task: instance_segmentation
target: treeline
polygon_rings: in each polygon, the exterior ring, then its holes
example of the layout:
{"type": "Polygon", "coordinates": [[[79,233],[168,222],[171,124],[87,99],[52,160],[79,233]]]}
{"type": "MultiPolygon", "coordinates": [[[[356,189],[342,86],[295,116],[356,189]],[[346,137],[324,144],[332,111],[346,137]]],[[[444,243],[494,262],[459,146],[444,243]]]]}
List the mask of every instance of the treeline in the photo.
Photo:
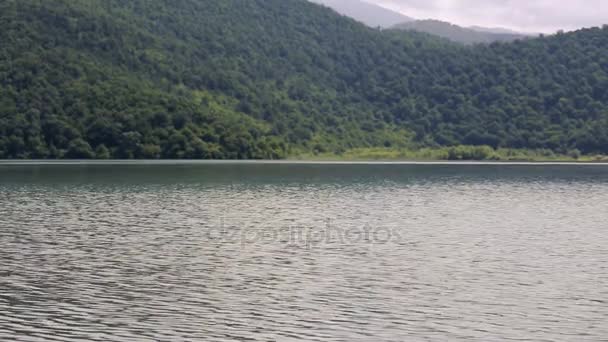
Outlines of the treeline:
{"type": "Polygon", "coordinates": [[[604,162],[608,161],[608,157],[604,155],[593,155],[583,156],[579,150],[572,150],[565,154],[556,154],[553,150],[541,149],[536,150],[503,148],[495,149],[489,146],[483,145],[470,146],[466,145],[444,147],[423,147],[414,149],[404,148],[385,148],[381,147],[367,148],[357,148],[339,153],[332,153],[300,154],[291,158],[303,160],[370,160],[391,161],[416,160],[425,161],[434,160],[457,161],[526,161],[549,162],[604,162]]]}
{"type": "Polygon", "coordinates": [[[283,158],[296,152],[335,153],[365,147],[410,148],[469,145],[509,148],[547,149],[560,154],[579,149],[583,154],[608,153],[608,28],[596,28],[544,38],[466,48],[423,33],[374,30],[303,0],[5,0],[0,7],[0,158],[283,158]]]}

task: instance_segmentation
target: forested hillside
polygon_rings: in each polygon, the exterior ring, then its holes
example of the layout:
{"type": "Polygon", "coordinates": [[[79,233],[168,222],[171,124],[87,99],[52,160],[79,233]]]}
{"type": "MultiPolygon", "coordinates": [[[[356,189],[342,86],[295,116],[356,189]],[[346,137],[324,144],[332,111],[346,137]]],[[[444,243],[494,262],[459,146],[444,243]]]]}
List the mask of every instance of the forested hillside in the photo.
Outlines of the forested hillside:
{"type": "Polygon", "coordinates": [[[303,0],[4,0],[0,6],[0,158],[282,158],[299,151],[338,152],[357,147],[414,147],[464,144],[519,148],[548,148],[557,152],[578,149],[585,153],[608,153],[608,29],[590,29],[546,38],[465,48],[421,33],[375,30],[303,0]]]}

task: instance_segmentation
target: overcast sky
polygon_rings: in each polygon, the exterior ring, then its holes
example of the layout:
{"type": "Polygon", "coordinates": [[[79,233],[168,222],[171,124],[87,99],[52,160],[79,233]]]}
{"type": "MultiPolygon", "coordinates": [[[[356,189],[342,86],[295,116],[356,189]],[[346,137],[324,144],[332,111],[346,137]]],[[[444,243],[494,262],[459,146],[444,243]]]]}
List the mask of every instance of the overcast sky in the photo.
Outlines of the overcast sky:
{"type": "Polygon", "coordinates": [[[551,33],[560,29],[571,30],[583,27],[598,26],[608,23],[608,0],[365,0],[399,12],[417,19],[433,18],[467,26],[476,25],[490,27],[498,26],[522,31],[551,33]]]}

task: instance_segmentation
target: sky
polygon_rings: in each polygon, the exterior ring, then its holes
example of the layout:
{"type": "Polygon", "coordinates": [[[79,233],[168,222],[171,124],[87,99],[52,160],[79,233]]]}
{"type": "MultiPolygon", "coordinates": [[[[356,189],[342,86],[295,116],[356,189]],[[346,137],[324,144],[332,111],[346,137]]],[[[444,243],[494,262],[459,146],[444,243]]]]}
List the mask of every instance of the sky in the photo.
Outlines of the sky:
{"type": "Polygon", "coordinates": [[[464,26],[470,26],[475,25],[489,27],[503,27],[526,32],[531,32],[553,33],[560,29],[568,31],[584,27],[597,26],[608,23],[608,0],[365,0],[402,13],[417,19],[437,19],[464,26]]]}

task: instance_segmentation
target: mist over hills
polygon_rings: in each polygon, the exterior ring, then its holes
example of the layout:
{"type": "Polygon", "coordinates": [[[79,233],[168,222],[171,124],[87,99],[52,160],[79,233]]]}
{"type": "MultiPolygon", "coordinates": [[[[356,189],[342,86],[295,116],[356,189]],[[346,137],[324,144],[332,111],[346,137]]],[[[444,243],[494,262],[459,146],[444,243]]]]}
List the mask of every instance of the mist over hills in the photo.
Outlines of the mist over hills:
{"type": "Polygon", "coordinates": [[[465,28],[473,30],[475,31],[500,34],[512,34],[519,35],[534,36],[538,36],[541,34],[537,33],[526,33],[518,32],[514,30],[498,27],[485,27],[474,25],[465,28]]]}
{"type": "Polygon", "coordinates": [[[21,0],[0,2],[0,150],[0,158],[282,158],[301,152],[341,152],[358,147],[412,148],[468,145],[549,150],[559,152],[608,153],[608,27],[588,29],[547,37],[469,47],[417,32],[374,29],[305,0],[21,0]]]}
{"type": "Polygon", "coordinates": [[[339,13],[357,20],[371,27],[375,27],[388,28],[398,24],[400,24],[414,20],[414,19],[399,13],[367,2],[363,0],[309,0],[327,6],[335,10],[339,13]]]}
{"type": "Polygon", "coordinates": [[[411,30],[428,33],[460,43],[467,44],[487,43],[498,42],[507,42],[521,39],[530,38],[531,36],[515,33],[498,33],[499,31],[508,32],[508,30],[494,29],[488,29],[488,32],[483,28],[477,27],[474,29],[461,27],[450,23],[437,20],[414,20],[416,21],[406,22],[392,26],[393,29],[404,30],[411,30]]]}
{"type": "Polygon", "coordinates": [[[488,28],[477,26],[467,27],[463,27],[439,20],[429,19],[414,19],[374,4],[363,1],[353,0],[311,0],[314,2],[321,3],[333,9],[342,14],[350,17],[372,27],[389,28],[403,30],[412,30],[436,35],[456,42],[465,44],[488,43],[503,41],[510,41],[527,38],[533,35],[519,33],[514,31],[502,28],[488,28]]]}

